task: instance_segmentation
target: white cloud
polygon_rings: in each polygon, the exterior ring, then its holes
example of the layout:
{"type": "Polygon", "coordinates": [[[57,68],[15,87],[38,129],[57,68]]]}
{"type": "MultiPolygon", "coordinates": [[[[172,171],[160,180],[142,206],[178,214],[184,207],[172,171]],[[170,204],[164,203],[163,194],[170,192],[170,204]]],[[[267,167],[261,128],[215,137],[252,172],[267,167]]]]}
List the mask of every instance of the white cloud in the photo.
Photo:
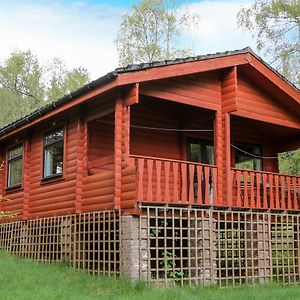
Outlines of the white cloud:
{"type": "Polygon", "coordinates": [[[2,7],[0,10],[0,29],[1,51],[0,55],[1,59],[5,57],[14,49],[29,49],[41,59],[44,61],[53,57],[58,57],[63,59],[68,67],[82,66],[88,69],[93,79],[100,76],[116,67],[117,65],[117,54],[113,42],[115,38],[123,10],[103,5],[88,5],[84,2],[77,2],[69,5],[47,4],[31,4],[27,2],[20,5],[2,7]]]}
{"type": "Polygon", "coordinates": [[[201,18],[198,28],[189,28],[185,33],[185,41],[192,43],[193,49],[194,47],[198,53],[211,53],[230,50],[239,49],[249,46],[255,49],[255,43],[250,34],[237,27],[236,16],[242,5],[247,5],[250,1],[238,1],[232,0],[230,1],[202,1],[198,3],[194,3],[187,6],[188,11],[199,14],[201,18]]]}

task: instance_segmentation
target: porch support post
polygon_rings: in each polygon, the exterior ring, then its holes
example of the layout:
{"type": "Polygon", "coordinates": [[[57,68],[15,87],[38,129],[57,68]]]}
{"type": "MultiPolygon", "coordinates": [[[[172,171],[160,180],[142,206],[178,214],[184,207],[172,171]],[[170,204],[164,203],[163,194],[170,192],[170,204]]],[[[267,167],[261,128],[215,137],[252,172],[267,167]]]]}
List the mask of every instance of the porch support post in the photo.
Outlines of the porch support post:
{"type": "Polygon", "coordinates": [[[4,148],[3,145],[0,149],[0,210],[2,210],[2,201],[3,203],[2,197],[4,193],[5,177],[5,163],[4,165],[5,159],[4,148]]]}
{"type": "Polygon", "coordinates": [[[223,183],[223,153],[222,142],[223,138],[222,123],[222,116],[221,111],[216,111],[215,113],[214,128],[214,150],[215,164],[217,167],[218,172],[217,179],[217,186],[218,192],[217,203],[212,203],[215,205],[222,205],[223,203],[223,190],[224,192],[223,183]]]}
{"type": "Polygon", "coordinates": [[[225,192],[226,198],[226,202],[228,206],[232,206],[232,185],[231,187],[232,182],[231,177],[232,177],[231,170],[231,140],[230,121],[230,117],[229,113],[225,113],[223,117],[224,127],[225,131],[224,138],[225,136],[224,151],[225,155],[224,166],[225,166],[224,171],[225,169],[224,176],[224,185],[226,188],[226,194],[225,192]]]}
{"type": "Polygon", "coordinates": [[[129,163],[130,157],[130,106],[126,106],[122,108],[122,114],[123,120],[122,118],[123,123],[122,130],[122,162],[124,162],[126,167],[129,163]]]}
{"type": "Polygon", "coordinates": [[[221,87],[221,130],[222,158],[222,169],[220,177],[219,184],[223,184],[222,196],[223,194],[223,205],[228,206],[232,206],[232,183],[231,160],[231,142],[230,119],[230,113],[237,110],[237,68],[238,67],[234,66],[225,74],[222,80],[221,87]]]}
{"type": "Polygon", "coordinates": [[[77,147],[77,158],[76,179],[76,189],[75,196],[76,194],[75,204],[75,212],[77,213],[81,213],[82,211],[82,206],[81,208],[82,200],[82,196],[83,182],[84,172],[85,168],[84,165],[86,161],[86,157],[87,137],[87,124],[83,117],[81,112],[77,124],[77,138],[78,142],[77,147]]]}
{"type": "Polygon", "coordinates": [[[122,131],[123,117],[122,106],[123,106],[122,102],[122,98],[120,94],[118,94],[117,97],[115,104],[115,117],[114,140],[114,182],[115,180],[114,187],[114,208],[118,210],[121,206],[121,182],[122,160],[122,131]]]}
{"type": "Polygon", "coordinates": [[[26,141],[25,140],[24,163],[24,172],[23,170],[24,175],[23,186],[23,212],[22,219],[26,221],[29,217],[29,206],[30,186],[30,170],[31,144],[31,138],[29,134],[27,134],[26,141]]]}

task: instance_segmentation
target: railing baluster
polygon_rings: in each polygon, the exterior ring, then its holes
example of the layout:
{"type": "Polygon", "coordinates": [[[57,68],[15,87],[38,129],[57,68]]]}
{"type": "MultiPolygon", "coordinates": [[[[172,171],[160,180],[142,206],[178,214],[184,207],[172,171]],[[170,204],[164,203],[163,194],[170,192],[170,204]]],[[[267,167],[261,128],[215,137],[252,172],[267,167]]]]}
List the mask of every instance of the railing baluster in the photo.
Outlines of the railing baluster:
{"type": "Polygon", "coordinates": [[[236,173],[237,190],[237,206],[240,207],[242,206],[241,197],[241,171],[237,170],[236,173]]]}
{"type": "Polygon", "coordinates": [[[277,175],[275,175],[275,208],[278,209],[280,208],[280,203],[279,188],[279,176],[277,175]]]}
{"type": "Polygon", "coordinates": [[[292,203],[291,194],[291,180],[290,176],[286,176],[286,184],[287,200],[287,209],[292,209],[292,205],[291,201],[292,203]]]}
{"type": "Polygon", "coordinates": [[[165,188],[164,199],[165,197],[164,201],[166,202],[170,202],[170,188],[169,184],[170,178],[170,163],[169,161],[165,161],[164,163],[165,179],[165,188]]]}
{"type": "MultiPolygon", "coordinates": [[[[231,169],[229,172],[229,186],[232,188],[228,191],[227,192],[227,198],[228,196],[227,202],[228,206],[230,206],[234,205],[233,192],[233,187],[235,186],[234,183],[234,173],[231,169]]],[[[218,204],[219,203],[218,198],[216,204],[218,204]]]]}
{"type": "Polygon", "coordinates": [[[153,187],[152,189],[153,183],[153,175],[152,177],[153,171],[153,160],[148,159],[147,162],[147,180],[148,178],[147,185],[147,196],[146,201],[152,202],[153,198],[153,187]]]}
{"type": "Polygon", "coordinates": [[[263,207],[264,209],[269,208],[268,204],[267,193],[267,174],[262,174],[263,184],[263,207]]]}
{"type": "MultiPolygon", "coordinates": [[[[295,177],[292,178],[293,186],[293,193],[294,197],[292,198],[294,198],[293,203],[293,209],[297,210],[299,209],[298,205],[297,194],[297,178],[295,177]]],[[[299,190],[299,195],[298,195],[300,198],[300,192],[299,190]]]]}
{"type": "MultiPolygon", "coordinates": [[[[218,175],[217,168],[213,167],[212,168],[212,176],[213,180],[212,178],[213,190],[213,203],[210,203],[213,205],[218,203],[218,194],[217,179],[218,175]]],[[[230,182],[232,182],[232,172],[230,172],[230,182]]],[[[230,199],[228,200],[231,201],[232,204],[232,199],[230,199]]],[[[232,198],[232,194],[231,192],[231,196],[232,198]]]]}
{"type": "Polygon", "coordinates": [[[255,197],[254,182],[255,173],[253,172],[249,172],[250,174],[250,206],[251,208],[255,208],[255,197]]]}
{"type": "Polygon", "coordinates": [[[189,193],[188,200],[190,205],[194,204],[195,200],[194,202],[194,183],[195,185],[194,176],[195,166],[193,164],[189,164],[189,193]]]}
{"type": "Polygon", "coordinates": [[[286,209],[286,204],[285,200],[286,202],[285,195],[285,177],[281,175],[280,177],[280,181],[281,195],[281,207],[282,209],[286,209]]]}
{"type": "Polygon", "coordinates": [[[174,190],[173,198],[175,203],[178,203],[179,201],[179,193],[178,188],[179,190],[178,175],[178,163],[175,163],[174,161],[173,166],[173,172],[174,182],[174,186],[173,190],[174,190]]]}
{"type": "Polygon", "coordinates": [[[196,169],[197,173],[197,184],[198,182],[197,191],[197,204],[204,204],[202,193],[202,173],[203,167],[201,165],[197,165],[196,169]]]}
{"type": "Polygon", "coordinates": [[[160,160],[156,160],[156,191],[156,199],[154,199],[158,202],[162,202],[161,181],[161,162],[160,160]]]}
{"type": "Polygon", "coordinates": [[[187,165],[188,164],[184,163],[179,164],[181,165],[181,186],[182,184],[181,191],[181,199],[182,203],[186,203],[187,201],[187,165]]]}
{"type": "Polygon", "coordinates": [[[209,189],[210,191],[209,186],[209,179],[210,171],[210,167],[205,166],[204,168],[205,184],[205,205],[209,205],[210,203],[209,194],[210,196],[209,189]]]}
{"type": "Polygon", "coordinates": [[[138,199],[136,200],[140,201],[144,201],[143,196],[143,182],[144,164],[144,160],[143,158],[139,158],[137,161],[138,167],[138,190],[137,195],[138,199]]]}
{"type": "Polygon", "coordinates": [[[260,208],[264,207],[262,205],[261,188],[261,175],[260,173],[256,173],[256,200],[257,204],[256,208],[260,208]]]}
{"type": "Polygon", "coordinates": [[[274,197],[273,182],[274,175],[273,174],[269,174],[269,183],[270,199],[270,208],[273,209],[274,209],[274,197]]]}
{"type": "Polygon", "coordinates": [[[243,176],[244,190],[243,196],[244,198],[244,207],[249,207],[248,190],[248,171],[244,171],[242,172],[243,176]]]}

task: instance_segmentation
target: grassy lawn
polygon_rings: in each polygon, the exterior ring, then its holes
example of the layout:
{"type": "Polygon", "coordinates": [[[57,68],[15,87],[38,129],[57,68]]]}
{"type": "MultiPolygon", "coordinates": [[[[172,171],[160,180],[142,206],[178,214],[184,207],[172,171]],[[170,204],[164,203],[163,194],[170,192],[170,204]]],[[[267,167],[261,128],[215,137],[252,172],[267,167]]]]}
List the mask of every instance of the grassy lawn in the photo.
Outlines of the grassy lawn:
{"type": "Polygon", "coordinates": [[[276,284],[252,287],[226,288],[209,287],[203,288],[190,287],[182,288],[171,288],[167,289],[151,287],[143,283],[131,284],[125,280],[105,277],[95,277],[79,271],[74,271],[69,267],[62,264],[43,265],[24,259],[9,255],[0,250],[0,299],[7,300],[13,299],[16,300],[22,299],[31,300],[51,299],[64,300],[68,299],[72,300],[99,299],[142,299],[140,300],[155,299],[163,300],[172,299],[228,299],[232,300],[237,299],[247,300],[260,299],[300,299],[300,286],[283,287],[276,284]]]}

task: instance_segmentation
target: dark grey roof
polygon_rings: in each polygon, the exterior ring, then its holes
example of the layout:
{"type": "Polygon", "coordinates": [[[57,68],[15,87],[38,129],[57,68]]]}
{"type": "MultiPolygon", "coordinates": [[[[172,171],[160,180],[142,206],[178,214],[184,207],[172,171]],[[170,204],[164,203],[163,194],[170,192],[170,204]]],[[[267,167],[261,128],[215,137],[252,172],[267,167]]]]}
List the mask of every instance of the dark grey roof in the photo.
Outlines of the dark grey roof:
{"type": "Polygon", "coordinates": [[[172,65],[198,61],[228,56],[250,53],[263,63],[274,72],[284,80],[298,90],[299,89],[278,72],[270,66],[254,53],[250,47],[245,47],[247,48],[232,51],[220,52],[213,54],[201,55],[192,57],[180,58],[172,60],[167,60],[148,63],[135,64],[124,67],[118,68],[95,80],[87,84],[75,91],[71,93],[36,110],[28,115],[21,118],[7,125],[0,130],[0,137],[27,123],[29,123],[37,118],[50,112],[58,107],[62,106],[66,103],[71,102],[80,96],[115,79],[119,74],[140,71],[148,69],[172,65]]]}
{"type": "Polygon", "coordinates": [[[153,68],[166,66],[191,62],[206,60],[210,59],[236,55],[248,53],[251,53],[256,56],[250,47],[248,47],[238,50],[228,51],[224,52],[220,52],[212,54],[200,55],[191,57],[179,58],[171,60],[157,61],[149,63],[145,63],[129,65],[125,67],[118,68],[115,70],[118,74],[139,71],[153,68]]]}

